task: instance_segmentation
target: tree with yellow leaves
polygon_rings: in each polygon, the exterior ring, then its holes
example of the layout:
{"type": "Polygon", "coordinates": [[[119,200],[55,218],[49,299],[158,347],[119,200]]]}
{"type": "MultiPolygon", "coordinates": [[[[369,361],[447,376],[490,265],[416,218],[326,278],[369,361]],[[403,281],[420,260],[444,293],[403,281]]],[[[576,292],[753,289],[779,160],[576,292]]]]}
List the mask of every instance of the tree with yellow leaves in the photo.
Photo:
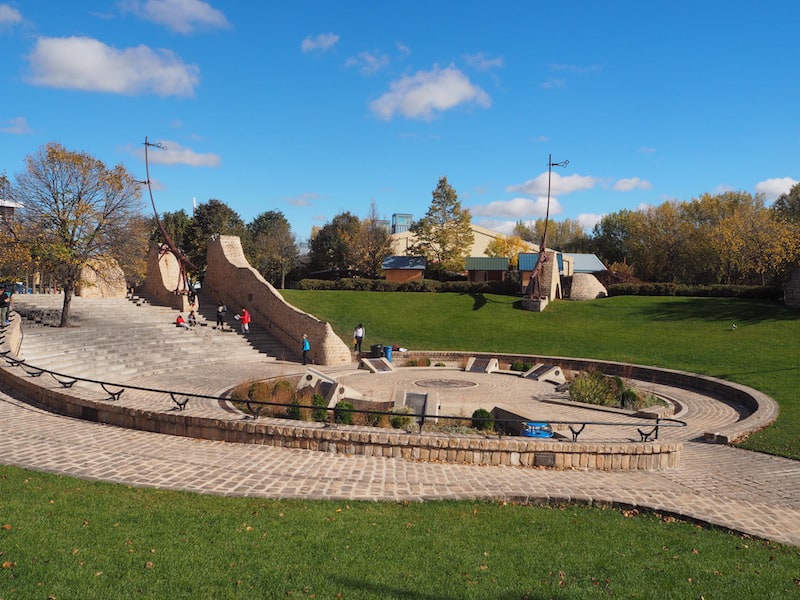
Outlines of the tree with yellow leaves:
{"type": "Polygon", "coordinates": [[[510,236],[499,236],[491,241],[487,246],[484,252],[487,256],[492,257],[508,258],[510,269],[518,269],[519,253],[534,252],[531,244],[525,241],[519,235],[512,235],[510,236]]]}
{"type": "Polygon", "coordinates": [[[69,326],[70,303],[84,266],[112,257],[121,240],[126,239],[132,232],[131,224],[141,213],[141,197],[139,184],[121,164],[109,170],[104,163],[84,152],[71,151],[52,141],[26,159],[26,168],[16,178],[10,189],[11,199],[22,205],[12,224],[12,230],[27,248],[34,264],[44,271],[52,273],[60,281],[64,295],[60,326],[69,326]]]}

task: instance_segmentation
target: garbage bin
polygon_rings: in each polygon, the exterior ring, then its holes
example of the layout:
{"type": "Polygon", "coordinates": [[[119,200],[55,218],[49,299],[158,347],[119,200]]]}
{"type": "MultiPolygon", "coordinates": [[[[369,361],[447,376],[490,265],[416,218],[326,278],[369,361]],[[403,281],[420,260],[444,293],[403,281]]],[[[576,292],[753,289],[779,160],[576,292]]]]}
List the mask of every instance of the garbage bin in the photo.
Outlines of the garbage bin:
{"type": "Polygon", "coordinates": [[[371,345],[371,349],[370,354],[371,358],[379,358],[383,356],[383,348],[382,344],[373,344],[375,345],[371,345]]]}
{"type": "Polygon", "coordinates": [[[552,430],[549,424],[545,422],[535,422],[529,421],[524,424],[521,434],[526,437],[545,438],[552,438],[554,435],[552,430]]]}
{"type": "Polygon", "coordinates": [[[383,356],[389,361],[387,362],[392,362],[392,346],[383,346],[383,356]]]}

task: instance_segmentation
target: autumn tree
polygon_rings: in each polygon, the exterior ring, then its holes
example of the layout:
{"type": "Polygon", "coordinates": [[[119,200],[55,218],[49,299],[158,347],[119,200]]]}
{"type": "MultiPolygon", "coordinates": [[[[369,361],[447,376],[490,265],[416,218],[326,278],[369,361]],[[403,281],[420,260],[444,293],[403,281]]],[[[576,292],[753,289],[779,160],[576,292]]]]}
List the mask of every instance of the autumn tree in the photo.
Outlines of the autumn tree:
{"type": "Polygon", "coordinates": [[[381,222],[375,201],[370,204],[370,210],[366,217],[360,221],[360,230],[354,241],[354,261],[355,269],[368,277],[377,278],[382,267],[383,260],[391,254],[391,236],[388,230],[381,222]]]}
{"type": "Polygon", "coordinates": [[[111,256],[116,260],[125,275],[128,288],[136,287],[144,283],[147,276],[147,256],[149,248],[149,235],[151,220],[142,213],[131,218],[124,234],[115,242],[110,251],[111,256]]]}
{"type": "Polygon", "coordinates": [[[298,258],[298,253],[294,236],[291,230],[289,222],[281,211],[274,210],[261,213],[247,225],[249,240],[250,254],[249,259],[252,266],[258,270],[267,281],[284,289],[286,273],[290,271],[297,262],[298,258]]]}
{"type": "Polygon", "coordinates": [[[435,271],[464,271],[465,262],[474,242],[474,236],[471,226],[471,215],[468,209],[463,209],[455,191],[449,184],[446,177],[441,177],[432,195],[432,201],[425,216],[411,225],[410,230],[414,236],[414,241],[409,248],[408,254],[424,256],[435,271]]]}
{"type": "Polygon", "coordinates": [[[11,190],[12,200],[23,204],[15,219],[25,230],[24,243],[28,246],[33,261],[41,268],[53,274],[60,281],[64,295],[61,323],[62,328],[69,325],[71,301],[83,268],[95,261],[102,262],[112,255],[118,241],[128,234],[132,221],[141,214],[140,191],[139,184],[121,164],[109,170],[103,162],[86,153],[67,150],[62,145],[53,142],[42,147],[34,154],[26,158],[26,169],[17,175],[11,190]]]}
{"type": "Polygon", "coordinates": [[[519,253],[532,252],[530,244],[517,235],[499,236],[491,241],[483,252],[490,257],[509,258],[509,265],[511,269],[517,269],[519,262],[519,253]]]}
{"type": "Polygon", "coordinates": [[[779,218],[776,212],[766,208],[763,195],[756,195],[748,204],[740,206],[728,217],[720,223],[715,243],[718,250],[729,253],[734,271],[738,276],[735,283],[754,283],[766,285],[769,273],[778,274],[783,266],[794,260],[800,248],[800,241],[792,224],[779,218]]]}
{"type": "Polygon", "coordinates": [[[776,214],[779,219],[800,225],[800,183],[796,183],[788,193],[781,194],[772,205],[772,209],[776,214]]]}
{"type": "MultiPolygon", "coordinates": [[[[6,213],[0,216],[0,275],[4,279],[23,279],[32,269],[32,259],[29,246],[22,241],[26,238],[23,225],[10,214],[6,213]]],[[[0,178],[0,200],[11,201],[11,183],[5,173],[0,178]]]]}
{"type": "Polygon", "coordinates": [[[357,216],[346,211],[337,215],[328,223],[321,227],[311,239],[309,246],[309,271],[337,270],[343,272],[353,270],[357,262],[355,252],[355,241],[361,232],[361,223],[357,216]]]}
{"type": "MultiPolygon", "coordinates": [[[[583,226],[576,220],[568,219],[561,221],[550,220],[547,227],[547,246],[566,252],[588,251],[591,241],[585,232],[583,226]]],[[[541,243],[544,232],[545,219],[538,219],[533,222],[526,223],[519,221],[515,224],[514,233],[523,240],[537,245],[541,243]]]]}
{"type": "Polygon", "coordinates": [[[623,209],[617,212],[605,215],[601,219],[599,223],[594,226],[592,233],[593,248],[598,257],[608,264],[615,263],[625,263],[629,262],[633,223],[636,217],[633,211],[623,209]]]}

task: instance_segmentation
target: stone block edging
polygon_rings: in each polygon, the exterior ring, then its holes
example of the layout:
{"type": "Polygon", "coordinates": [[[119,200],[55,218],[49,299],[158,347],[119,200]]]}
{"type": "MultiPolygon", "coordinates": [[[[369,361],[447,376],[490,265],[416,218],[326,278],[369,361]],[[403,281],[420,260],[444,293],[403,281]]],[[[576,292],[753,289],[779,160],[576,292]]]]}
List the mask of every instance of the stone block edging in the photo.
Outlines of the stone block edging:
{"type": "Polygon", "coordinates": [[[709,376],[683,371],[619,362],[580,358],[518,354],[408,351],[404,353],[395,353],[395,360],[412,360],[427,357],[433,365],[441,361],[449,366],[462,364],[470,357],[496,358],[512,363],[516,361],[559,365],[564,370],[580,371],[594,369],[609,375],[645,382],[665,385],[698,392],[741,407],[749,414],[744,418],[726,427],[704,433],[704,440],[719,443],[732,443],[749,434],[769,426],[778,418],[779,406],[775,400],[758,390],[733,382],[709,376]]]}
{"type": "Polygon", "coordinates": [[[168,412],[127,407],[118,402],[96,399],[100,392],[84,387],[64,388],[57,383],[29,376],[19,367],[1,367],[0,381],[33,403],[54,412],[76,418],[144,431],[218,441],[259,444],[340,454],[396,458],[418,461],[565,469],[614,470],[658,470],[678,467],[682,443],[643,442],[639,443],[588,443],[509,437],[490,437],[408,433],[399,431],[340,425],[332,427],[317,423],[301,423],[279,419],[217,419],[190,415],[183,412],[168,412]]]}

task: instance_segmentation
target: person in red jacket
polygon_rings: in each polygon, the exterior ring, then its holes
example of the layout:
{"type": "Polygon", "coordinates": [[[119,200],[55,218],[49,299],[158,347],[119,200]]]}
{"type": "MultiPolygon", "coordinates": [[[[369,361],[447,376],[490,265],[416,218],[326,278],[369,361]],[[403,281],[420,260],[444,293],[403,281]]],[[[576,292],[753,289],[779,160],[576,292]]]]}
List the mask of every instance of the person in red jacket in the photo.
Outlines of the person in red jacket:
{"type": "Polygon", "coordinates": [[[248,310],[244,306],[241,310],[240,316],[238,315],[241,325],[241,330],[243,334],[249,334],[249,325],[251,320],[251,316],[248,310]]]}

